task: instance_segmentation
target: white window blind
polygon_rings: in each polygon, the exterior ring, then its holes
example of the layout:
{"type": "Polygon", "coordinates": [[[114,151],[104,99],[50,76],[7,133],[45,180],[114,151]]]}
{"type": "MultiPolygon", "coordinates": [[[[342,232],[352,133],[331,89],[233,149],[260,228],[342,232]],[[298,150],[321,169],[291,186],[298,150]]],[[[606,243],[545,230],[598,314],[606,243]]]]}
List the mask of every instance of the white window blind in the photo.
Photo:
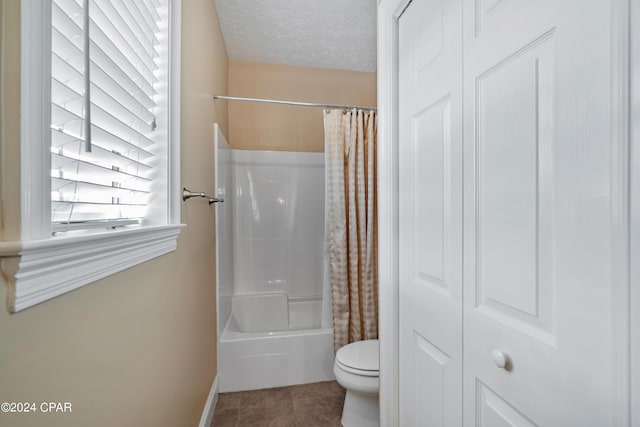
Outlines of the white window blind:
{"type": "Polygon", "coordinates": [[[52,0],[51,101],[51,207],[52,231],[112,227],[142,223],[153,199],[154,179],[158,152],[165,149],[156,129],[157,100],[159,87],[159,38],[168,25],[160,19],[167,0],[52,0]]]}

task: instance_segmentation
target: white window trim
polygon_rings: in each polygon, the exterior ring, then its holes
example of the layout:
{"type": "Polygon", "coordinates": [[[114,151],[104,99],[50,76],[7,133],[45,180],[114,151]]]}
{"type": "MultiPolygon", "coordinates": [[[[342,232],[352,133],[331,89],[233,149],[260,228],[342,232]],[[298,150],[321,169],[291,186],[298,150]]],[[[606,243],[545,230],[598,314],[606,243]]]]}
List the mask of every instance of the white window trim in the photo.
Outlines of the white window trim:
{"type": "Polygon", "coordinates": [[[67,238],[57,239],[53,238],[35,241],[24,241],[20,253],[21,257],[18,270],[15,276],[15,291],[13,295],[12,311],[19,311],[60,295],[172,251],[176,249],[176,241],[182,226],[174,225],[148,227],[67,238]]]}
{"type": "Polygon", "coordinates": [[[19,311],[105,277],[175,250],[179,233],[184,225],[180,224],[180,44],[181,0],[170,0],[170,74],[168,107],[169,121],[168,135],[171,141],[168,148],[168,224],[110,231],[69,237],[52,237],[50,210],[50,76],[51,72],[50,55],[41,54],[50,50],[51,7],[43,7],[43,0],[22,0],[21,5],[21,236],[18,253],[20,260],[16,271],[5,271],[10,281],[9,307],[12,312],[19,311]]]}

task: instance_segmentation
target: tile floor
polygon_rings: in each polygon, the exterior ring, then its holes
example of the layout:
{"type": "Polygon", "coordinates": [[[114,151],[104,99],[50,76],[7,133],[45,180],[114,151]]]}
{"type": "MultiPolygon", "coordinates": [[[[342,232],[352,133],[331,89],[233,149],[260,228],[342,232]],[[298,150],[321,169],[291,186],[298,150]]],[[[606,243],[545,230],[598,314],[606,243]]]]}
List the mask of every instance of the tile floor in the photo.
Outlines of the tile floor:
{"type": "Polygon", "coordinates": [[[345,392],[343,388],[334,381],[259,390],[228,393],[223,393],[219,395],[211,427],[262,426],[295,427],[341,427],[340,421],[345,392]]]}

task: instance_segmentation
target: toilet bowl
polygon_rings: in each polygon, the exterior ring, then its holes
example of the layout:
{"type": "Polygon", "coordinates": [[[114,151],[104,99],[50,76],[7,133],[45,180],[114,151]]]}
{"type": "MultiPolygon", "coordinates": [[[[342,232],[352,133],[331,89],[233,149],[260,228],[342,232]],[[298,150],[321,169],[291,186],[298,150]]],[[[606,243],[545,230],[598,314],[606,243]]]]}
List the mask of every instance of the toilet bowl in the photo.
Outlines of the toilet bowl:
{"type": "Polygon", "coordinates": [[[379,427],[379,405],[378,401],[379,389],[379,340],[366,340],[352,343],[340,348],[336,354],[334,372],[337,382],[346,389],[346,393],[341,422],[344,427],[379,427]]]}

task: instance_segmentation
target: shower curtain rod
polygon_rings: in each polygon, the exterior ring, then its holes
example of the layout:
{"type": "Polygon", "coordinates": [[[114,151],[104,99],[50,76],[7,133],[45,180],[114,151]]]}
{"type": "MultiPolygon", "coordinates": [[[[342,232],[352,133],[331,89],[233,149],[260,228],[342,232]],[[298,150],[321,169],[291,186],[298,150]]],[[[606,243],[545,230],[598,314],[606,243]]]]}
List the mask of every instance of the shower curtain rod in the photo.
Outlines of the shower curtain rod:
{"type": "Polygon", "coordinates": [[[377,111],[377,107],[360,106],[356,106],[333,104],[325,104],[302,102],[291,101],[275,100],[255,98],[238,97],[218,95],[214,95],[214,99],[218,99],[238,101],[245,101],[280,104],[299,106],[311,107],[332,108],[345,109],[349,110],[354,109],[358,109],[370,111],[377,111]]]}

